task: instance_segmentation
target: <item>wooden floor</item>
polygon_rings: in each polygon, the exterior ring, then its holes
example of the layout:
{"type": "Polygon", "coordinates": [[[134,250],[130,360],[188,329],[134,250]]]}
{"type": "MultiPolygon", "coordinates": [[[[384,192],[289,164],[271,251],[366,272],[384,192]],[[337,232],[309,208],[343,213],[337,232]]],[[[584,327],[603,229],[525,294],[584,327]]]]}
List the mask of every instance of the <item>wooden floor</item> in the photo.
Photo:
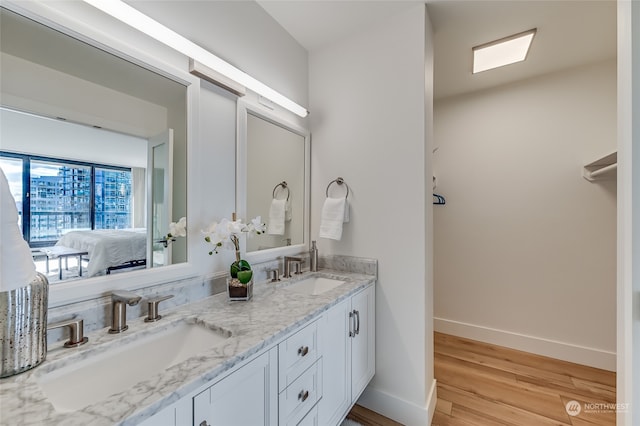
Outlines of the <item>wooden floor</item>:
{"type": "Polygon", "coordinates": [[[377,413],[359,405],[355,405],[350,412],[347,417],[349,419],[357,422],[365,426],[402,426],[402,425],[377,413]]]}
{"type": "Polygon", "coordinates": [[[491,426],[495,425],[540,426],[550,425],[599,426],[616,425],[615,406],[607,405],[616,403],[615,373],[566,362],[439,333],[434,334],[435,357],[434,361],[438,400],[432,426],[491,426]],[[570,416],[565,408],[568,404],[580,409],[576,416],[570,416]],[[576,400],[580,405],[570,403],[576,400]]]}
{"type": "MultiPolygon", "coordinates": [[[[615,410],[610,404],[616,403],[615,373],[448,335],[434,333],[434,364],[438,398],[432,426],[550,426],[615,426],[616,419],[615,410]],[[580,412],[573,416],[568,415],[566,406],[576,400],[580,405],[580,412]]],[[[397,426],[401,424],[356,404],[347,417],[365,426],[397,426]]]]}

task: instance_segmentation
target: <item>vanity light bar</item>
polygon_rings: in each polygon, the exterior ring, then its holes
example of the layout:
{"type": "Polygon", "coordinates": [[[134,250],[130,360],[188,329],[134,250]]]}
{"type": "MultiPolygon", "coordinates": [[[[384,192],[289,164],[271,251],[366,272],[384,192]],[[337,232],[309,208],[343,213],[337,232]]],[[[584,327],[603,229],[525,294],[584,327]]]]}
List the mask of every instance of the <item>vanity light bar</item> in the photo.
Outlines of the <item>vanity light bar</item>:
{"type": "Polygon", "coordinates": [[[246,95],[246,87],[229,78],[202,64],[190,57],[189,64],[189,72],[222,88],[229,91],[237,96],[241,97],[246,95]]]}
{"type": "Polygon", "coordinates": [[[243,86],[269,99],[275,103],[301,117],[305,117],[309,114],[306,109],[268,86],[218,57],[184,37],[120,0],[84,0],[85,2],[166,45],[243,86]]]}

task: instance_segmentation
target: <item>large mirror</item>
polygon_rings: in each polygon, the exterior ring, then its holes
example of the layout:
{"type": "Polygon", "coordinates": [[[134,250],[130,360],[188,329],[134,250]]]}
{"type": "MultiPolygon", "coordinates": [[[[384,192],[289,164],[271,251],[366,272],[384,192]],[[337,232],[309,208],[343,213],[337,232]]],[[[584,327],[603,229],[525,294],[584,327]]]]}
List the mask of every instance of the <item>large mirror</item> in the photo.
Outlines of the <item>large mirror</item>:
{"type": "Polygon", "coordinates": [[[47,274],[51,284],[139,270],[187,262],[186,237],[166,244],[169,223],[186,215],[187,125],[187,89],[184,82],[150,70],[2,7],[0,13],[0,165],[8,179],[20,214],[20,228],[31,247],[38,269],[47,274]],[[63,256],[62,269],[56,259],[63,256]]]}
{"type": "Polygon", "coordinates": [[[248,239],[246,243],[246,252],[250,258],[255,259],[275,255],[299,252],[309,244],[309,234],[310,140],[309,133],[304,129],[277,116],[259,105],[253,105],[249,101],[241,100],[238,106],[238,195],[237,201],[241,214],[248,220],[260,215],[267,227],[266,234],[248,239]]]}

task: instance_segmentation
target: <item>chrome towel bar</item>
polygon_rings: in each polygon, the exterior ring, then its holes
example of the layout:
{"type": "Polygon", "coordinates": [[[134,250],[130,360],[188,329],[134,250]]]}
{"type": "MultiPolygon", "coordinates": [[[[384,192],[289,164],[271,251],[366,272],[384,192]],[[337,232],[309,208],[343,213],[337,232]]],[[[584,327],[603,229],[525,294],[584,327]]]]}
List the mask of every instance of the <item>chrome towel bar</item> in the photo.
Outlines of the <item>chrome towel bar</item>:
{"type": "Polygon", "coordinates": [[[338,177],[329,183],[326,189],[326,196],[329,197],[329,189],[333,183],[337,183],[339,185],[344,185],[346,189],[346,193],[345,198],[348,198],[349,192],[349,187],[346,183],[342,177],[338,177]]]}
{"type": "Polygon", "coordinates": [[[290,196],[290,190],[286,181],[282,181],[282,182],[276,185],[273,189],[272,194],[272,198],[275,199],[276,197],[276,192],[279,187],[283,187],[282,188],[287,190],[287,196],[286,200],[288,201],[290,196]]]}

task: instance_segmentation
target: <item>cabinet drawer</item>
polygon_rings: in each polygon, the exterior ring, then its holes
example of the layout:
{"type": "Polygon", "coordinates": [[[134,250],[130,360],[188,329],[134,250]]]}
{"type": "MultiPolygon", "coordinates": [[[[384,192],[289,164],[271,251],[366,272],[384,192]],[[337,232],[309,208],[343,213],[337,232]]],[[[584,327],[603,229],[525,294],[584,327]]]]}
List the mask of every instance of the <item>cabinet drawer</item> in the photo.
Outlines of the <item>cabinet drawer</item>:
{"type": "Polygon", "coordinates": [[[316,404],[321,397],[322,388],[320,383],[321,379],[321,359],[307,370],[296,380],[279,395],[279,411],[280,425],[297,425],[316,404]]]}
{"type": "Polygon", "coordinates": [[[319,425],[318,410],[318,404],[311,409],[311,411],[295,426],[317,426],[319,425]]]}
{"type": "Polygon", "coordinates": [[[313,322],[278,345],[279,371],[279,391],[281,392],[295,380],[315,362],[318,358],[318,333],[317,322],[313,322]]]}

